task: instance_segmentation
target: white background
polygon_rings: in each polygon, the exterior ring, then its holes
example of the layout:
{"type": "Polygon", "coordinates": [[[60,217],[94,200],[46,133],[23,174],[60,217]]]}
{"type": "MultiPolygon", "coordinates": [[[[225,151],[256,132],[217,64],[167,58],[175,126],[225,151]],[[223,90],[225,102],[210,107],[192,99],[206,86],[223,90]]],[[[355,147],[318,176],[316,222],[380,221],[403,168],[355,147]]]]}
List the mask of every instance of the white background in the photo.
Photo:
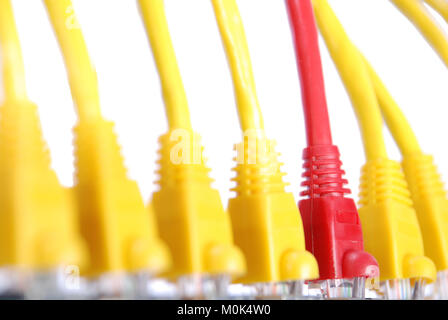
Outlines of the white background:
{"type": "MultiPolygon", "coordinates": [[[[74,0],[74,5],[84,32],[90,53],[98,72],[103,116],[115,122],[130,176],[137,181],[146,201],[154,190],[157,139],[167,128],[159,81],[135,0],[74,0]]],[[[442,174],[448,177],[448,146],[446,142],[448,111],[448,70],[409,22],[386,0],[331,0],[330,2],[352,39],[371,61],[407,115],[425,151],[434,154],[442,174]]],[[[194,129],[202,134],[213,177],[225,204],[230,196],[233,144],[240,141],[240,132],[229,71],[211,5],[210,0],[166,0],[168,20],[188,97],[194,129]]],[[[259,97],[269,137],[276,139],[284,162],[290,191],[298,198],[302,162],[301,154],[305,144],[305,132],[301,107],[300,88],[284,0],[238,0],[248,39],[259,97]]],[[[24,55],[29,95],[38,105],[44,133],[50,147],[53,165],[63,185],[73,185],[73,162],[72,131],[76,118],[60,53],[41,0],[13,0],[24,55]]],[[[357,196],[359,172],[365,158],[356,120],[348,98],[322,41],[321,43],[327,93],[334,142],[339,146],[353,193],[357,196]]],[[[399,160],[400,154],[386,131],[387,145],[390,157],[399,160]]]]}

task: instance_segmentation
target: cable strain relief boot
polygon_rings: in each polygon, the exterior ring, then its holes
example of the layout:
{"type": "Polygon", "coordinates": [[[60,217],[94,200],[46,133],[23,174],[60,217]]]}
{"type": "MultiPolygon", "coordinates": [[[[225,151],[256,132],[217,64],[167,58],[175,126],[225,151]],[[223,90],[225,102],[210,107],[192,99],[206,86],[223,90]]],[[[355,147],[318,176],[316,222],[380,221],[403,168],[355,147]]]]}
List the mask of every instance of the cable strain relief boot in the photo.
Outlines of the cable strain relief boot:
{"type": "Polygon", "coordinates": [[[174,129],[159,138],[160,147],[159,152],[159,159],[157,160],[158,168],[156,172],[158,176],[157,184],[161,190],[165,188],[182,187],[189,187],[191,184],[200,185],[204,187],[210,187],[213,180],[209,177],[210,169],[206,166],[206,162],[203,156],[204,149],[201,143],[201,136],[191,130],[183,129],[174,129]]]}
{"type": "Polygon", "coordinates": [[[170,264],[169,254],[167,248],[159,239],[156,226],[145,206],[136,182],[128,178],[127,172],[115,132],[113,123],[102,118],[96,118],[88,121],[80,121],[75,128],[75,139],[76,179],[74,188],[76,193],[82,234],[86,240],[91,258],[89,266],[81,272],[88,276],[98,276],[104,273],[115,272],[149,272],[155,275],[166,270],[170,264]]]}
{"type": "Polygon", "coordinates": [[[246,283],[263,283],[281,281],[292,281],[316,279],[319,275],[317,263],[313,255],[306,251],[302,224],[299,212],[292,194],[285,191],[286,184],[283,180],[284,173],[280,170],[281,164],[278,160],[279,155],[275,150],[275,142],[268,139],[263,135],[246,134],[243,141],[235,146],[237,154],[235,159],[236,165],[234,169],[236,177],[232,180],[236,182],[236,187],[232,190],[236,192],[236,196],[229,200],[228,208],[232,223],[236,243],[242,250],[246,256],[248,272],[240,281],[246,283]]]}
{"type": "Polygon", "coordinates": [[[361,277],[371,277],[378,274],[378,265],[371,255],[364,252],[362,230],[356,206],[353,200],[345,197],[351,191],[345,187],[347,180],[343,178],[344,172],[341,168],[342,164],[337,146],[332,145],[319,145],[306,148],[303,153],[304,163],[303,167],[305,171],[302,176],[306,179],[302,184],[306,189],[300,195],[307,197],[299,202],[299,206],[304,226],[306,242],[306,248],[313,253],[319,264],[320,280],[339,279],[361,277]]]}
{"type": "Polygon", "coordinates": [[[6,101],[0,108],[0,218],[0,265],[17,266],[38,269],[42,271],[52,271],[60,266],[74,265],[81,266],[87,261],[86,252],[83,241],[79,235],[79,231],[75,213],[68,190],[61,185],[55,173],[51,168],[49,150],[43,138],[36,105],[28,101],[6,101]]]}
{"type": "Polygon", "coordinates": [[[374,160],[368,161],[362,169],[360,188],[359,214],[364,228],[364,240],[366,250],[375,256],[381,267],[381,280],[412,278],[424,278],[430,282],[436,279],[436,271],[434,263],[424,255],[423,241],[416,213],[413,207],[406,181],[399,163],[388,159],[379,158],[374,160]]]}
{"type": "Polygon", "coordinates": [[[434,163],[433,157],[420,152],[403,156],[402,166],[408,183],[412,198],[419,222],[423,237],[425,252],[426,255],[433,260],[437,267],[438,271],[443,271],[448,269],[448,202],[445,189],[440,176],[434,163]]]}
{"type": "MultiPolygon", "coordinates": [[[[0,143],[4,153],[6,153],[5,157],[2,157],[1,161],[8,161],[12,164],[17,163],[25,165],[23,169],[28,169],[32,170],[36,167],[45,168],[50,172],[50,156],[48,148],[43,138],[39,120],[37,106],[33,103],[24,101],[17,105],[12,102],[7,102],[0,107],[1,120],[1,139],[0,143]]],[[[2,165],[0,170],[10,170],[8,166],[2,165]]]]}
{"type": "Polygon", "coordinates": [[[203,156],[203,149],[200,136],[191,130],[178,128],[171,130],[160,138],[158,181],[159,190],[153,194],[152,203],[157,220],[161,237],[167,244],[171,251],[173,259],[173,267],[165,275],[171,278],[196,274],[239,276],[245,272],[245,262],[244,257],[240,250],[234,246],[230,220],[223,207],[218,191],[211,187],[212,180],[209,176],[210,169],[206,166],[203,156]]]}
{"type": "Polygon", "coordinates": [[[306,188],[300,195],[311,199],[329,196],[334,197],[344,197],[345,194],[350,194],[350,189],[343,187],[349,182],[342,177],[346,174],[342,169],[342,164],[337,146],[331,145],[320,145],[304,148],[303,157],[304,162],[303,167],[305,170],[302,176],[306,179],[300,184],[306,188]]]}
{"type": "Polygon", "coordinates": [[[278,161],[279,153],[275,151],[275,141],[262,137],[251,135],[246,135],[243,142],[235,145],[234,149],[238,155],[233,159],[237,164],[233,170],[237,175],[231,180],[236,182],[236,186],[230,191],[235,191],[237,196],[246,195],[281,193],[285,191],[286,183],[282,180],[285,175],[281,170],[282,163],[278,161]]]}

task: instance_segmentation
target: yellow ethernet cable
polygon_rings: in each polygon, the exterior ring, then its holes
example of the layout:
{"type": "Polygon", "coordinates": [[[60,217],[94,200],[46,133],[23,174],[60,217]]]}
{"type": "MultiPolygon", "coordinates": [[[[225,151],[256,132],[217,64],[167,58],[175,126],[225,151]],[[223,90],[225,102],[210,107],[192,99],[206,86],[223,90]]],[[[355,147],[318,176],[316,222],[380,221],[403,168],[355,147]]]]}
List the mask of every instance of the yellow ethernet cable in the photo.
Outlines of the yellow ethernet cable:
{"type": "Polygon", "coordinates": [[[170,128],[180,128],[191,129],[191,125],[187,99],[180,72],[174,50],[172,48],[172,42],[167,25],[165,21],[165,17],[163,1],[155,1],[154,4],[149,1],[141,1],[140,4],[142,9],[141,11],[144,22],[146,26],[147,33],[153,48],[153,54],[159,73],[161,80],[162,89],[166,112],[170,128]],[[158,28],[150,28],[151,24],[160,26],[158,28]]]}
{"type": "Polygon", "coordinates": [[[80,119],[86,119],[94,117],[100,117],[100,107],[98,91],[98,84],[96,72],[90,60],[85,42],[78,23],[70,23],[74,17],[73,5],[68,1],[45,0],[48,13],[58,38],[61,49],[63,52],[67,69],[72,94],[80,119]],[[64,15],[60,14],[64,11],[64,15]]]}
{"type": "MultiPolygon", "coordinates": [[[[240,276],[245,273],[245,259],[239,248],[234,245],[230,220],[223,207],[218,191],[212,188],[208,169],[202,156],[202,148],[199,135],[191,129],[187,102],[173,46],[170,37],[163,0],[139,0],[142,16],[161,80],[169,126],[169,132],[160,138],[161,147],[159,165],[159,190],[154,193],[152,200],[161,235],[170,248],[173,256],[174,266],[166,275],[178,281],[181,286],[181,295],[188,295],[186,288],[199,277],[203,279],[210,275],[213,281],[218,280],[224,275],[226,278],[240,276]]],[[[196,286],[195,289],[202,290],[204,286],[196,286]]],[[[194,295],[200,294],[195,290],[194,295]]]]}
{"type": "Polygon", "coordinates": [[[78,204],[82,235],[86,240],[91,259],[89,265],[81,271],[86,276],[94,278],[107,274],[147,272],[154,275],[167,270],[170,264],[170,256],[165,244],[159,239],[154,219],[146,209],[136,182],[128,178],[112,123],[104,119],[100,114],[98,86],[95,70],[90,60],[79,25],[73,28],[65,23],[75,18],[71,0],[44,0],[50,19],[61,47],[65,61],[72,93],[79,119],[75,132],[76,184],[74,188],[78,204]]]}
{"type": "Polygon", "coordinates": [[[436,269],[433,261],[424,255],[424,249],[423,240],[416,213],[413,207],[407,184],[399,163],[388,159],[385,149],[382,133],[380,107],[377,100],[376,93],[371,81],[369,71],[362,57],[357,49],[352,43],[326,0],[314,0],[313,4],[319,28],[350,96],[354,108],[357,112],[359,124],[362,129],[365,148],[369,149],[369,145],[376,145],[380,149],[366,152],[367,162],[362,170],[360,189],[359,213],[363,228],[365,248],[369,253],[373,254],[379,263],[381,280],[385,281],[386,293],[389,298],[398,298],[421,297],[422,291],[420,285],[424,281],[433,282],[436,278],[436,269]],[[415,281],[415,291],[411,293],[409,279],[422,281],[415,281]],[[377,123],[372,131],[367,131],[365,127],[372,126],[371,122],[377,123]],[[368,111],[370,118],[361,116],[368,111]]]}
{"type": "Polygon", "coordinates": [[[411,126],[384,84],[371,65],[365,60],[383,115],[390,130],[401,151],[403,159],[402,164],[419,222],[423,238],[425,253],[436,265],[438,273],[437,295],[445,300],[448,296],[447,278],[448,274],[448,199],[440,176],[434,163],[433,157],[422,152],[411,126]]]}
{"type": "Polygon", "coordinates": [[[364,61],[377,98],[377,101],[387,125],[393,136],[403,155],[412,155],[421,152],[420,146],[412,129],[404,114],[376,72],[368,61],[364,57],[364,61]]]}
{"type": "Polygon", "coordinates": [[[25,76],[20,45],[13,14],[13,10],[10,0],[0,0],[0,42],[5,100],[0,108],[0,268],[15,268],[19,271],[23,269],[38,272],[51,273],[62,267],[72,265],[79,267],[87,262],[86,250],[80,237],[76,215],[69,190],[61,186],[55,173],[50,166],[50,156],[41,131],[36,105],[29,101],[26,95],[25,76]]]}
{"type": "Polygon", "coordinates": [[[215,11],[219,13],[217,16],[217,22],[221,31],[222,40],[225,46],[234,84],[238,111],[242,130],[263,130],[264,126],[258,99],[256,94],[255,81],[253,75],[251,62],[247,43],[243,29],[242,23],[240,19],[236,19],[230,23],[228,21],[234,17],[233,12],[237,12],[238,9],[235,1],[214,1],[215,11]]]}
{"type": "MultiPolygon", "coordinates": [[[[448,67],[448,38],[446,34],[434,19],[431,14],[426,8],[421,0],[391,0],[394,5],[411,21],[437,53],[447,67],[448,67]]],[[[431,1],[434,5],[436,1],[431,1]]],[[[445,19],[448,15],[444,15],[445,19]]]]}
{"type": "Polygon", "coordinates": [[[281,165],[278,161],[278,154],[274,148],[275,143],[264,136],[263,122],[257,99],[254,80],[244,31],[238,9],[234,0],[212,0],[217,21],[230,66],[236,93],[236,99],[243,135],[243,142],[235,146],[237,153],[236,177],[235,198],[230,199],[228,208],[231,218],[236,244],[242,248],[247,260],[248,272],[241,282],[249,284],[257,283],[256,288],[264,285],[265,294],[275,294],[275,282],[284,281],[295,281],[299,283],[305,280],[315,279],[319,276],[317,263],[313,255],[305,250],[304,234],[301,216],[292,194],[285,192],[284,174],[280,169],[281,165]]]}
{"type": "Polygon", "coordinates": [[[362,58],[349,41],[345,33],[339,33],[335,30],[342,30],[342,27],[337,19],[329,9],[331,9],[325,1],[313,1],[317,22],[320,30],[327,44],[327,46],[340,74],[341,78],[346,86],[360,125],[362,136],[364,142],[366,158],[369,160],[387,157],[383,136],[379,134],[382,130],[382,119],[378,109],[378,106],[374,90],[364,90],[370,86],[370,80],[368,72],[365,67],[354,68],[353,66],[363,66],[362,58]]]}
{"type": "Polygon", "coordinates": [[[429,6],[433,8],[436,12],[442,16],[447,23],[448,23],[448,1],[446,0],[424,0],[429,6]]]}
{"type": "Polygon", "coordinates": [[[446,0],[423,0],[433,9],[448,23],[448,1],[446,0]]]}

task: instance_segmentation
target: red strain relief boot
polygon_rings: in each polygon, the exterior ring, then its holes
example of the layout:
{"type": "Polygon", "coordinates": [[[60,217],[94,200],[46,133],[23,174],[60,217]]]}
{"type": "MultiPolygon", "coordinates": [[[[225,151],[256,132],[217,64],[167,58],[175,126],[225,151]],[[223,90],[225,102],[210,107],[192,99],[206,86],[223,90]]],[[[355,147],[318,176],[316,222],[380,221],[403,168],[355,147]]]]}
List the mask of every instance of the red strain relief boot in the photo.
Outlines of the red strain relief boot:
{"type": "Polygon", "coordinates": [[[308,198],[299,201],[299,207],[302,217],[306,241],[306,249],[314,254],[318,262],[320,273],[320,280],[360,278],[375,278],[379,276],[379,270],[378,263],[372,255],[364,251],[363,244],[362,230],[355,202],[344,196],[351,191],[344,187],[348,182],[342,177],[345,173],[341,168],[342,164],[338,148],[333,145],[319,145],[306,148],[303,154],[305,172],[301,175],[306,179],[302,184],[307,189],[300,194],[308,198]]]}

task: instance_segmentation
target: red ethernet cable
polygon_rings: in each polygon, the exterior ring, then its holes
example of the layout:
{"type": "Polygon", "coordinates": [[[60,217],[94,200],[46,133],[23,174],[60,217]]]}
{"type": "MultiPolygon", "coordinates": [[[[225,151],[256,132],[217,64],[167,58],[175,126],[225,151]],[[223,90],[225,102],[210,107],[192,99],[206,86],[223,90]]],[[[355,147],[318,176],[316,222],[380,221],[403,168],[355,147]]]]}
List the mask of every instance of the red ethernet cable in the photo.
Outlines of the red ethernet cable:
{"type": "Polygon", "coordinates": [[[294,36],[297,58],[302,90],[303,107],[305,118],[308,145],[303,154],[305,171],[303,175],[305,180],[301,185],[307,188],[300,195],[307,197],[299,202],[299,206],[303,221],[306,240],[306,248],[314,254],[318,262],[321,280],[363,278],[377,277],[379,272],[378,265],[374,257],[364,251],[361,226],[354,200],[344,196],[351,191],[345,187],[347,180],[343,178],[344,172],[341,168],[342,164],[337,146],[333,145],[331,135],[325,92],[322,67],[318,43],[318,35],[311,0],[286,0],[292,29],[294,36]]]}
{"type": "Polygon", "coordinates": [[[295,41],[297,53],[297,58],[301,83],[302,95],[307,134],[307,142],[309,146],[318,145],[331,145],[332,141],[325,92],[322,67],[318,43],[318,35],[310,1],[306,0],[304,1],[288,1],[288,5],[291,22],[295,33],[295,41]]]}

